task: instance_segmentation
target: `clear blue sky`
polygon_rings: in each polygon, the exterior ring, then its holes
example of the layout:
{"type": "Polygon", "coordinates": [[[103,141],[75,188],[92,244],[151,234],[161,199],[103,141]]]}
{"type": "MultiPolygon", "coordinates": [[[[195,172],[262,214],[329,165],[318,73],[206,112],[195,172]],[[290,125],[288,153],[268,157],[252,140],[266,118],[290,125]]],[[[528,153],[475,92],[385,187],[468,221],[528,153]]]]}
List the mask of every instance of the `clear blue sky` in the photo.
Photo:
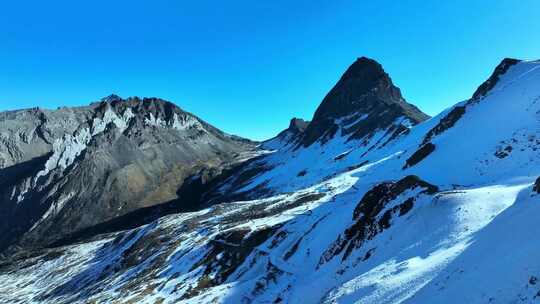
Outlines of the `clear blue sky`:
{"type": "Polygon", "coordinates": [[[287,126],[289,119],[294,116],[310,119],[318,104],[348,66],[358,56],[367,56],[380,61],[408,100],[432,115],[453,104],[470,96],[503,57],[540,59],[540,0],[509,1],[277,1],[99,1],[5,1],[0,7],[0,110],[37,106],[51,108],[63,105],[83,105],[112,93],[122,96],[155,96],[170,100],[225,131],[256,139],[268,138],[287,126]]]}

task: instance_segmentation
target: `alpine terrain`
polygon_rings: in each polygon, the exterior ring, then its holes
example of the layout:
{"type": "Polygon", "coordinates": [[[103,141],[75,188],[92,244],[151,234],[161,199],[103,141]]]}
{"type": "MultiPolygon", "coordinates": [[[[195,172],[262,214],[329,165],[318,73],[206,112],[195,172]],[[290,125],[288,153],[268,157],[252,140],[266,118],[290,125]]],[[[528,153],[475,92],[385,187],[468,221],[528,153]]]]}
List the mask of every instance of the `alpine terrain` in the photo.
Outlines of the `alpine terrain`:
{"type": "Polygon", "coordinates": [[[0,113],[0,303],[535,303],[540,300],[539,240],[540,186],[540,61],[503,60],[471,96],[431,118],[406,100],[379,63],[363,56],[353,63],[324,98],[310,121],[294,118],[287,129],[267,141],[258,143],[224,133],[171,103],[155,98],[122,98],[112,95],[86,107],[53,110],[33,109],[0,113]]]}

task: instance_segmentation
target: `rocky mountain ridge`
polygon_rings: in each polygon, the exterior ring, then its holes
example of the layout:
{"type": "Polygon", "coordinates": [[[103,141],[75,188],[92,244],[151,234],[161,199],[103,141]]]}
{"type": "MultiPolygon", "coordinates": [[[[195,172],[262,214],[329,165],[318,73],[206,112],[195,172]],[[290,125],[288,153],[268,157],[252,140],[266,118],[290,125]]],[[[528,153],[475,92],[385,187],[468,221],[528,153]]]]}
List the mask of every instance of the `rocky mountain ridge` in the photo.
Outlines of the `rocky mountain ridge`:
{"type": "Polygon", "coordinates": [[[0,174],[4,175],[0,206],[2,217],[0,248],[5,249],[9,246],[43,246],[78,230],[102,223],[140,208],[164,203],[178,198],[178,190],[185,179],[205,168],[220,166],[231,162],[252,150],[256,144],[224,133],[167,101],[154,98],[131,98],[124,100],[117,96],[112,95],[86,107],[60,109],[55,111],[35,109],[3,113],[0,119],[2,142],[7,143],[1,146],[3,164],[0,174]]]}

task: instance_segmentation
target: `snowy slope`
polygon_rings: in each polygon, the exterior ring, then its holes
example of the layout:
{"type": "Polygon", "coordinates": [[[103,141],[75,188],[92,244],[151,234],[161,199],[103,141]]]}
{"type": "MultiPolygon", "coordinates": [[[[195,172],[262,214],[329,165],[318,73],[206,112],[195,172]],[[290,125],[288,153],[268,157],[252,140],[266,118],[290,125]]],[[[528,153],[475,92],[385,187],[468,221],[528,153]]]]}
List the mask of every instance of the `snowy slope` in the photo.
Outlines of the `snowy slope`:
{"type": "Polygon", "coordinates": [[[490,88],[484,94],[460,103],[417,125],[403,123],[406,118],[398,117],[394,125],[407,126],[395,136],[391,126],[379,128],[362,138],[351,139],[341,120],[335,124],[341,127],[333,136],[304,147],[288,137],[286,142],[272,142],[273,151],[248,164],[244,173],[254,168],[262,168],[239,187],[233,187],[232,177],[224,181],[220,188],[223,192],[256,193],[255,189],[266,188],[264,195],[249,200],[218,204],[201,211],[167,216],[137,229],[105,235],[77,244],[35,252],[28,256],[15,257],[0,264],[0,302],[13,303],[49,302],[62,303],[114,302],[161,303],[534,303],[540,294],[540,268],[536,262],[540,244],[536,237],[540,231],[536,223],[540,209],[540,195],[532,188],[540,173],[538,146],[540,110],[540,61],[514,63],[492,79],[490,88]]]}

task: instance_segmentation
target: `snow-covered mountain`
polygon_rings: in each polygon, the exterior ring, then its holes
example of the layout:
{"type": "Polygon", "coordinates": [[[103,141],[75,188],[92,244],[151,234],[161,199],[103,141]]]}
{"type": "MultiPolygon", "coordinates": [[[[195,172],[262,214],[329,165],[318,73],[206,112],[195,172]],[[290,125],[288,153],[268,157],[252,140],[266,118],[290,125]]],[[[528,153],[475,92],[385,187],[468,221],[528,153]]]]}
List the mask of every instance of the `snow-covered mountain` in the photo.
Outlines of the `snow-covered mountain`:
{"type": "Polygon", "coordinates": [[[311,122],[293,120],[289,128],[275,138],[261,144],[259,151],[208,179],[199,174],[186,181],[199,208],[195,211],[167,215],[137,228],[89,236],[59,246],[19,252],[3,259],[0,264],[0,301],[8,303],[42,302],[67,303],[305,303],[532,303],[540,299],[540,267],[537,262],[540,202],[540,62],[505,59],[471,97],[430,118],[405,101],[381,66],[371,59],[359,58],[347,71],[322,102],[311,122]]]}

